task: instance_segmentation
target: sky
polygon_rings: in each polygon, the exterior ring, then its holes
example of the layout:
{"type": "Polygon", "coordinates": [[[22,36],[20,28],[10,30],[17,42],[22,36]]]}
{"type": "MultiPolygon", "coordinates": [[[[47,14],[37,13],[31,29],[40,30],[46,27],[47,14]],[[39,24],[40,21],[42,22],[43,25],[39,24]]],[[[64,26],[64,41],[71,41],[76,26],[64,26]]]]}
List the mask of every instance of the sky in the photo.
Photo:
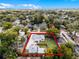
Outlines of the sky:
{"type": "Polygon", "coordinates": [[[45,9],[58,8],[79,8],[79,0],[0,0],[0,9],[10,8],[17,9],[24,9],[22,8],[27,9],[45,9]]]}

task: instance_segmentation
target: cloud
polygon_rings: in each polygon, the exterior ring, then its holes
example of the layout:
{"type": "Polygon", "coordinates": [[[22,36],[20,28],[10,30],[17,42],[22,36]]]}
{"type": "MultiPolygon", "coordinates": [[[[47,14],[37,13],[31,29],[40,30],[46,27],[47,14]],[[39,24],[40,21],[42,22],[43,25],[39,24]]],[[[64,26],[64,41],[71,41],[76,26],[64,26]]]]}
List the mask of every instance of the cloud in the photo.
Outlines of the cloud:
{"type": "Polygon", "coordinates": [[[9,8],[14,6],[11,4],[0,3],[0,8],[9,8]]]}
{"type": "Polygon", "coordinates": [[[21,4],[21,6],[26,7],[37,9],[42,7],[38,6],[40,5],[28,4],[21,4]]]}
{"type": "Polygon", "coordinates": [[[6,7],[0,6],[0,8],[4,8],[6,7]]]}
{"type": "Polygon", "coordinates": [[[0,3],[0,8],[18,8],[18,7],[22,8],[20,7],[25,8],[35,9],[42,8],[38,5],[30,4],[16,4],[18,5],[12,4],[0,3]]]}

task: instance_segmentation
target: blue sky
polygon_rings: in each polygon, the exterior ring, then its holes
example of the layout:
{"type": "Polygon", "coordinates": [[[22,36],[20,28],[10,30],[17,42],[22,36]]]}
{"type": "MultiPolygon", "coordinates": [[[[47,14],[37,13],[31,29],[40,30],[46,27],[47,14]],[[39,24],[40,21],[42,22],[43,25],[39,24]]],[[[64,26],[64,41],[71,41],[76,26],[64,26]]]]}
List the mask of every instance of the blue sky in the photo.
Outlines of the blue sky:
{"type": "Polygon", "coordinates": [[[0,8],[12,8],[16,9],[14,8],[18,9],[21,8],[19,9],[26,8],[32,8],[36,9],[43,8],[49,9],[54,8],[79,8],[79,0],[0,0],[0,8]]]}

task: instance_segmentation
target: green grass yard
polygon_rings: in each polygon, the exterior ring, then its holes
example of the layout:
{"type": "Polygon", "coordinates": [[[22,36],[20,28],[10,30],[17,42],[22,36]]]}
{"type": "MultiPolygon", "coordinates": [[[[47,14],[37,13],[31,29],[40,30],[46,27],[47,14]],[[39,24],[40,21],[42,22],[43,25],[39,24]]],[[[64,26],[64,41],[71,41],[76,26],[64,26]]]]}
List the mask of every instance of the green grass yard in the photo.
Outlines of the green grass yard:
{"type": "Polygon", "coordinates": [[[48,47],[49,48],[53,49],[57,47],[56,43],[55,43],[54,39],[46,39],[46,40],[48,47]]]}
{"type": "Polygon", "coordinates": [[[48,48],[52,49],[57,48],[57,46],[54,40],[55,39],[46,38],[45,41],[41,41],[39,44],[40,47],[43,48],[48,48]]]}

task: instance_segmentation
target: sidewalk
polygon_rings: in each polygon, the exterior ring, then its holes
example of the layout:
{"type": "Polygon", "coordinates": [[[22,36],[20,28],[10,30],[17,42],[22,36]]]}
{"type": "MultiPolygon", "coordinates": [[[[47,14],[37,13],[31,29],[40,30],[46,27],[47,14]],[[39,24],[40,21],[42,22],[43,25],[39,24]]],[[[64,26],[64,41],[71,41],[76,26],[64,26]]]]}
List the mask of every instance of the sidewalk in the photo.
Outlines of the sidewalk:
{"type": "Polygon", "coordinates": [[[42,59],[39,57],[19,57],[16,59],[42,59]]]}

